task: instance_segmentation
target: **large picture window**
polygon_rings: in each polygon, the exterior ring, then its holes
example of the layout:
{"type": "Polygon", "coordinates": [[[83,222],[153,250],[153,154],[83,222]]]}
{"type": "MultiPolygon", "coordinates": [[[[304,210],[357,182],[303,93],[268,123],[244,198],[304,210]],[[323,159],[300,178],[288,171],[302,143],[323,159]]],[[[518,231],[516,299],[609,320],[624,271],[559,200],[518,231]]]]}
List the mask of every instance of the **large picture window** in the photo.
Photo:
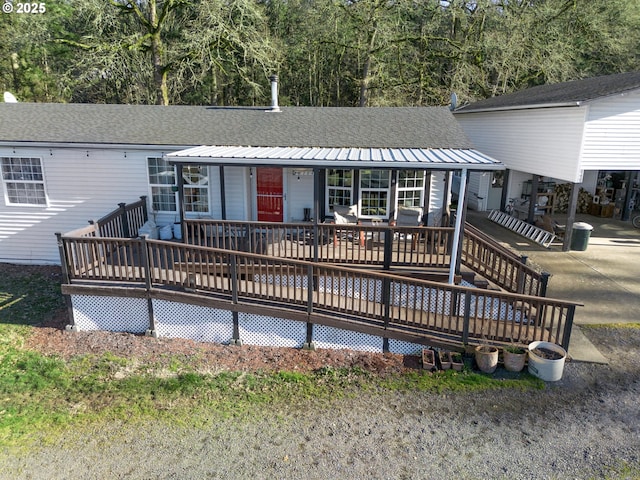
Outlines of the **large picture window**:
{"type": "Polygon", "coordinates": [[[360,193],[361,205],[360,216],[365,218],[370,217],[388,218],[391,178],[391,172],[388,170],[360,170],[360,193]]]}
{"type": "Polygon", "coordinates": [[[32,205],[47,206],[47,201],[41,158],[11,157],[1,157],[1,166],[2,178],[6,195],[6,199],[9,205],[32,205]]]}
{"type": "Polygon", "coordinates": [[[176,175],[174,167],[168,163],[165,159],[157,157],[148,157],[148,170],[152,201],[152,209],[156,212],[177,212],[177,192],[176,175]]]}
{"type": "Polygon", "coordinates": [[[333,212],[334,207],[343,206],[349,206],[352,204],[353,194],[353,170],[329,169],[327,172],[327,208],[329,212],[333,212]]]}
{"type": "Polygon", "coordinates": [[[407,207],[422,207],[424,199],[425,174],[425,170],[402,170],[398,172],[397,189],[397,200],[398,206],[407,207]]]}

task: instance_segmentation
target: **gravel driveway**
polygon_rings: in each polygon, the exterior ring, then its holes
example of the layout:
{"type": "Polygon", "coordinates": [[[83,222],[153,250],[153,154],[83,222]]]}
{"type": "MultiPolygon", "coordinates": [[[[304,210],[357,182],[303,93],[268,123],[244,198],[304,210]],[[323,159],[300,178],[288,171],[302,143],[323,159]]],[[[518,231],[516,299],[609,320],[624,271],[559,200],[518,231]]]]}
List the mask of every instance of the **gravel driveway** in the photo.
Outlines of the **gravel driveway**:
{"type": "Polygon", "coordinates": [[[357,399],[339,399],[328,405],[293,406],[260,419],[229,420],[204,429],[183,428],[151,422],[141,425],[116,424],[96,431],[69,432],[59,444],[29,451],[5,452],[0,456],[2,479],[158,479],[245,479],[301,479],[368,478],[545,479],[638,478],[640,471],[640,329],[588,329],[587,336],[610,361],[610,365],[567,363],[562,380],[539,391],[522,392],[511,390],[475,394],[365,393],[357,399]]]}

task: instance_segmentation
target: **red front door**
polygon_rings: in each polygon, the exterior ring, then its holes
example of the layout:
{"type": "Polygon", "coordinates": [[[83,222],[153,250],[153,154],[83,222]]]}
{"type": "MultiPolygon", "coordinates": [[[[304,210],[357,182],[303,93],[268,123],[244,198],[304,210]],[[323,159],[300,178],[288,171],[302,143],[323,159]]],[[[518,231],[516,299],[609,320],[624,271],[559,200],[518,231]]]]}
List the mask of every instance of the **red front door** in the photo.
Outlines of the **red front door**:
{"type": "Polygon", "coordinates": [[[283,221],[283,168],[273,168],[261,167],[256,169],[257,175],[257,199],[258,221],[279,222],[283,221]]]}

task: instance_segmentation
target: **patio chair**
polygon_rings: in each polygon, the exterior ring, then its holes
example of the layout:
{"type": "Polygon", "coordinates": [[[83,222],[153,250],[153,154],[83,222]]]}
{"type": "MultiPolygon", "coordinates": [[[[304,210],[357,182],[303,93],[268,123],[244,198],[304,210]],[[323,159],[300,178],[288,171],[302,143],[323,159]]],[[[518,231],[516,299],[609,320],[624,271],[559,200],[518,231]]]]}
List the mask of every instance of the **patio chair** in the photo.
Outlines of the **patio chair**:
{"type": "Polygon", "coordinates": [[[336,224],[351,224],[356,225],[358,222],[357,209],[357,205],[352,205],[347,207],[334,207],[333,216],[334,214],[334,220],[336,224]]]}
{"type": "MultiPolygon", "coordinates": [[[[402,227],[419,227],[423,226],[422,218],[423,214],[421,208],[409,207],[405,207],[399,206],[396,214],[396,218],[392,225],[402,227]]],[[[411,239],[411,244],[412,250],[416,248],[420,235],[418,234],[398,232],[398,235],[411,239]]]]}
{"type": "MultiPolygon", "coordinates": [[[[358,225],[357,209],[357,205],[350,205],[352,206],[344,207],[336,206],[333,211],[334,219],[334,223],[337,225],[358,225]]],[[[334,233],[334,243],[338,243],[340,238],[346,239],[350,232],[353,236],[353,232],[336,229],[334,233]]]]}

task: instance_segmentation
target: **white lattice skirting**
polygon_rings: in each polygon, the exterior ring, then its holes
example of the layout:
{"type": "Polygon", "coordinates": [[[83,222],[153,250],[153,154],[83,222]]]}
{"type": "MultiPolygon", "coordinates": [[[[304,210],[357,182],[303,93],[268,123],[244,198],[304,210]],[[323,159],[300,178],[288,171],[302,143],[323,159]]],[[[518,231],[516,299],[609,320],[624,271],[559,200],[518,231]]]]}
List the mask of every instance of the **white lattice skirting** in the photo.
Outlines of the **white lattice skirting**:
{"type": "MultiPolygon", "coordinates": [[[[233,337],[233,315],[230,311],[156,299],[152,300],[156,335],[162,337],[190,339],[196,341],[218,343],[228,343],[233,337]]],[[[147,299],[75,295],[71,295],[75,327],[80,331],[97,330],[137,333],[145,333],[150,327],[148,319],[147,299]]],[[[307,324],[303,322],[243,313],[238,313],[238,329],[242,343],[250,345],[301,348],[306,341],[307,324]]],[[[348,349],[357,351],[376,352],[383,352],[383,341],[382,337],[314,324],[312,339],[317,348],[334,349],[348,349]]],[[[419,354],[423,345],[389,339],[389,352],[401,354],[419,354]]]]}

